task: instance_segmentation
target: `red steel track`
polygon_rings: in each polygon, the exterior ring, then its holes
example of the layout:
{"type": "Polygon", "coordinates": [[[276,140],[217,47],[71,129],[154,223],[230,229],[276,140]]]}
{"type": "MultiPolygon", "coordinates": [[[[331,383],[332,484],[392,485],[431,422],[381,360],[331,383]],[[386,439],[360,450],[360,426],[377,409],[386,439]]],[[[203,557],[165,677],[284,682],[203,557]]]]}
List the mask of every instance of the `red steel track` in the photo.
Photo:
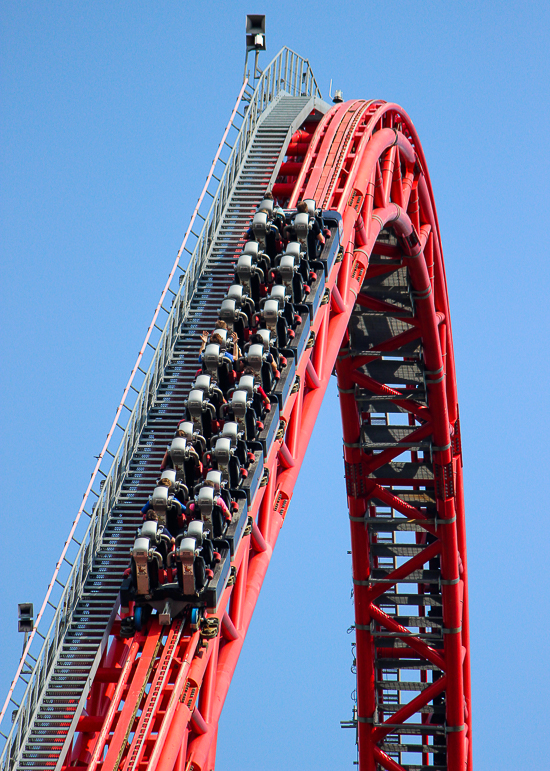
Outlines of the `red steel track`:
{"type": "Polygon", "coordinates": [[[336,370],[340,395],[352,548],[357,656],[357,726],[360,771],[405,769],[385,740],[404,728],[423,737],[422,768],[472,769],[471,744],[467,569],[459,421],[449,307],[438,223],[425,159],[410,117],[394,104],[356,100],[337,105],[324,116],[313,135],[304,130],[294,136],[273,191],[291,209],[301,197],[314,199],[321,210],[338,210],[343,218],[341,257],[327,278],[325,298],[312,323],[312,344],[296,365],[300,388],[289,398],[281,416],[284,426],[265,461],[270,476],[250,511],[252,521],[234,559],[235,576],[207,630],[192,632],[177,621],[168,629],[153,622],[148,631],[123,641],[116,635],[117,625],[92,686],[86,710],[63,768],[78,767],[101,771],[148,769],[155,771],[210,771],[215,765],[217,726],[225,699],[330,376],[336,370]],[[374,354],[357,353],[351,344],[350,318],[361,311],[403,319],[399,306],[368,292],[368,281],[391,276],[397,269],[406,272],[415,302],[405,330],[377,344],[374,354]],[[365,372],[370,363],[397,355],[415,340],[421,347],[426,398],[423,402],[365,372]],[[408,421],[408,436],[394,447],[370,451],[361,438],[371,423],[358,398],[361,388],[386,401],[388,411],[402,412],[408,421]],[[380,540],[372,536],[372,521],[389,509],[412,528],[414,541],[383,579],[373,579],[380,564],[380,540]],[[384,707],[380,659],[405,659],[422,673],[418,696],[393,708],[384,707]],[[428,582],[439,586],[442,610],[442,643],[431,643],[427,632],[436,622],[423,621],[423,591],[429,597],[429,586],[417,577],[425,564],[438,574],[428,582]],[[380,597],[411,583],[418,586],[418,618],[393,616],[380,608],[380,597]],[[401,464],[399,481],[384,472],[403,453],[411,454],[408,463],[401,464]],[[430,473],[420,477],[406,469],[427,467],[426,442],[430,447],[430,473]],[[419,728],[411,728],[415,714],[419,728]]]}

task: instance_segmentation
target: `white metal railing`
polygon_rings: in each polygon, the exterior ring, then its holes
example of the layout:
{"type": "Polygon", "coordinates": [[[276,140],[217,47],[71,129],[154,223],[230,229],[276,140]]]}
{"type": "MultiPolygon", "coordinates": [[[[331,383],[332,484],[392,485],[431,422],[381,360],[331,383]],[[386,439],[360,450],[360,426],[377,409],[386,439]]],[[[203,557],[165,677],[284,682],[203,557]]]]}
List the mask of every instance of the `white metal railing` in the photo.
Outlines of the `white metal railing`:
{"type": "Polygon", "coordinates": [[[102,536],[119,492],[173,350],[183,321],[187,318],[198,283],[206,264],[259,120],[267,108],[283,93],[293,96],[321,96],[308,61],[284,47],[264,70],[253,91],[247,91],[247,80],[243,85],[185,237],[154,315],[109,433],[47,591],[46,597],[26,646],[14,680],[0,714],[0,735],[6,740],[0,759],[0,771],[12,768],[18,756],[45,687],[57,652],[70,623],[95,556],[101,544],[102,536]],[[227,160],[222,157],[231,127],[238,131],[227,160]],[[2,731],[10,702],[15,708],[9,732],[2,731]],[[205,216],[199,211],[206,194],[213,199],[205,216]],[[168,315],[162,332],[156,322],[161,309],[168,315]],[[118,448],[114,454],[109,448],[118,429],[121,434],[118,448]],[[39,622],[47,620],[49,615],[50,623],[45,637],[38,629],[39,622]],[[203,220],[202,230],[197,235],[192,228],[197,216],[203,220]],[[186,271],[180,266],[184,251],[191,255],[186,271]],[[147,372],[143,368],[145,354],[153,350],[147,372]],[[164,300],[169,292],[172,296],[171,310],[164,308],[164,300]],[[122,427],[120,421],[124,407],[129,413],[127,423],[122,427]],[[97,499],[90,512],[85,509],[91,494],[97,499]],[[139,392],[133,383],[139,372],[143,377],[139,392]],[[189,236],[197,239],[192,252],[186,245],[189,236]],[[214,194],[208,188],[212,178],[219,182],[214,194]],[[160,333],[155,347],[150,340],[156,329],[160,333]],[[237,110],[242,101],[247,102],[243,115],[237,110]],[[179,287],[176,277],[177,269],[182,270],[179,287]],[[132,407],[127,404],[128,398],[136,394],[132,407]],[[235,123],[236,115],[241,118],[240,128],[235,123]],[[101,470],[112,459],[107,472],[101,470]],[[103,478],[97,486],[98,474],[103,478]],[[219,178],[214,172],[221,169],[219,178]]]}

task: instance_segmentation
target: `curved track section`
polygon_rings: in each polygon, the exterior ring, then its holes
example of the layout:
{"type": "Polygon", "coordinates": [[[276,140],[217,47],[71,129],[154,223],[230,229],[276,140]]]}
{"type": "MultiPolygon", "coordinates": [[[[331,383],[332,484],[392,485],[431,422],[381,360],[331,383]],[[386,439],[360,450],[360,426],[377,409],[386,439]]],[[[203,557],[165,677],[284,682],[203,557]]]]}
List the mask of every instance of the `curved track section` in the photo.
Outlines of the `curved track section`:
{"type": "MultiPolygon", "coordinates": [[[[467,570],[460,433],[451,327],[439,230],[429,178],[418,136],[408,116],[397,105],[357,101],[335,107],[320,124],[290,195],[290,205],[300,198],[314,198],[323,209],[338,209],[343,216],[344,258],[312,356],[312,362],[322,384],[323,356],[331,368],[337,341],[336,364],[344,434],[344,453],[352,543],[357,645],[357,724],[360,768],[471,768],[467,570]],[[347,328],[341,337],[342,316],[347,328]]],[[[288,189],[282,182],[278,191],[283,196],[288,189]]]]}
{"type": "Polygon", "coordinates": [[[471,768],[467,575],[459,423],[449,309],[439,231],[430,183],[420,143],[409,117],[396,105],[356,100],[329,109],[318,98],[282,95],[262,119],[236,178],[236,186],[213,238],[213,248],[197,288],[194,309],[170,355],[131,463],[71,625],[51,657],[53,675],[28,728],[29,738],[9,768],[180,771],[210,771],[215,765],[217,726],[228,689],[330,376],[337,374],[342,414],[345,468],[352,547],[357,663],[357,704],[355,720],[360,771],[440,769],[459,771],[471,768]],[[299,199],[313,199],[331,233],[309,279],[310,289],[259,436],[230,526],[231,555],[216,568],[201,602],[205,614],[201,622],[187,613],[172,620],[157,614],[124,639],[114,603],[142,506],[151,492],[166,445],[181,417],[195,373],[200,329],[213,326],[245,239],[246,229],[265,188],[270,185],[281,203],[291,211],[299,199]]]}

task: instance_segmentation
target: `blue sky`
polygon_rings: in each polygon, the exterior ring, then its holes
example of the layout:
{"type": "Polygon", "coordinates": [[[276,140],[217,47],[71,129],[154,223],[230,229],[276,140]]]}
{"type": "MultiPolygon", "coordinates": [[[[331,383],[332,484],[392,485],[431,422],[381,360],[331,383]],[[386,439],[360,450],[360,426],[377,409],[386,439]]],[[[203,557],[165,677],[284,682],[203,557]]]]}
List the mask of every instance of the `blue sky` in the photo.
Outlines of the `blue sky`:
{"type": "MultiPolygon", "coordinates": [[[[548,689],[548,514],[545,496],[548,462],[548,290],[548,61],[549,10],[548,3],[443,2],[278,4],[158,2],[4,2],[0,5],[1,161],[2,460],[0,466],[3,575],[0,692],[6,694],[23,641],[16,631],[17,602],[41,601],[176,253],[240,87],[244,56],[245,13],[267,13],[267,61],[285,44],[308,58],[326,99],[331,78],[346,98],[381,98],[399,103],[415,121],[427,158],[440,219],[452,311],[464,451],[471,605],[475,764],[478,769],[542,768],[547,761],[545,712],[548,689]]],[[[219,735],[218,766],[227,770],[350,767],[354,758],[352,733],[338,727],[351,713],[350,565],[337,400],[334,389],[327,395],[294,501],[286,520],[229,695],[219,735]]]]}

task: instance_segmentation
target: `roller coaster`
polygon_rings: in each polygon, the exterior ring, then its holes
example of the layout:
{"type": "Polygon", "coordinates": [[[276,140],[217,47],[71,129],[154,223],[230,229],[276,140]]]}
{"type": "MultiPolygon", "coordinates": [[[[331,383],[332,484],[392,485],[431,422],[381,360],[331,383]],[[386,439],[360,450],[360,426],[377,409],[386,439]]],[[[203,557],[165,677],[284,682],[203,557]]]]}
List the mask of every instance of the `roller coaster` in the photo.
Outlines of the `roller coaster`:
{"type": "Polygon", "coordinates": [[[323,101],[308,61],[285,47],[266,68],[244,81],[202,193],[37,618],[2,711],[0,771],[88,769],[92,771],[210,771],[215,767],[216,727],[330,376],[336,375],[342,416],[344,468],[349,510],[355,614],[357,700],[349,726],[356,730],[359,771],[463,770],[472,768],[467,573],[460,430],[449,306],[438,221],[425,158],[412,120],[399,106],[379,100],[323,101]],[[269,240],[279,216],[278,246],[269,240]]]}

